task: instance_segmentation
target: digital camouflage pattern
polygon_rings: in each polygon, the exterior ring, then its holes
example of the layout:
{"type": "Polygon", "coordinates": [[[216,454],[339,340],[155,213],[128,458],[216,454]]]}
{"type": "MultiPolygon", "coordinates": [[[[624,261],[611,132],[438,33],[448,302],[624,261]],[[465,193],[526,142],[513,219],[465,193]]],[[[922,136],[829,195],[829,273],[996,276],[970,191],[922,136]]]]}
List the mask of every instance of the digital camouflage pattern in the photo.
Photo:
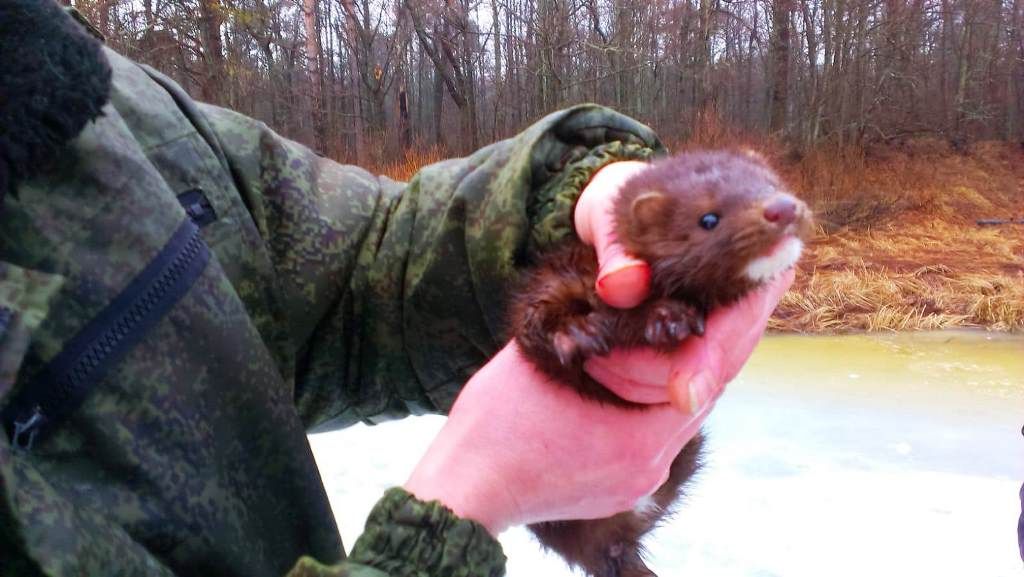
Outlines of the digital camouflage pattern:
{"type": "Polygon", "coordinates": [[[72,415],[37,440],[30,452],[12,450],[8,435],[0,438],[0,575],[169,575],[282,576],[295,566],[295,575],[375,576],[498,575],[504,570],[500,547],[477,525],[395,489],[380,502],[347,560],[306,437],[307,432],[448,410],[463,383],[501,345],[505,295],[519,268],[544,247],[570,233],[573,200],[594,170],[618,158],[646,158],[663,148],[648,128],[607,109],[586,104],[545,117],[516,137],[488,146],[468,157],[427,166],[407,185],[328,161],[239,114],[193,102],[167,79],[105,49],[114,74],[110,102],[44,171],[19,184],[0,211],[0,407],[18,397],[37,374],[144,269],[188,216],[176,197],[187,191],[202,190],[217,217],[200,232],[213,255],[192,288],[104,377],[72,415]]]}
{"type": "MultiPolygon", "coordinates": [[[[498,577],[504,574],[505,559],[500,546],[480,524],[459,518],[437,502],[422,503],[400,488],[391,488],[370,513],[365,532],[359,539],[348,560],[349,564],[358,563],[382,571],[374,574],[383,576],[498,577]],[[425,548],[424,543],[434,543],[425,548]]],[[[302,557],[287,577],[345,577],[352,574],[346,564],[324,565],[309,557],[302,557]]]]}

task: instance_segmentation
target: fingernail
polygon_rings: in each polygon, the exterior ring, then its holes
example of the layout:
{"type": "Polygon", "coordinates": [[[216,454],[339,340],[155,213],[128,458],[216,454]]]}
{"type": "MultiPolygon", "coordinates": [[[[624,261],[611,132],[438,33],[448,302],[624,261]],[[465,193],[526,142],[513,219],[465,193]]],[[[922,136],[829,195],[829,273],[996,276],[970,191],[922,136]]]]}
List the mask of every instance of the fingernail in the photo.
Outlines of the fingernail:
{"type": "Polygon", "coordinates": [[[705,371],[687,379],[678,379],[669,386],[669,394],[671,402],[677,409],[686,414],[693,415],[699,412],[704,406],[708,402],[712,388],[711,376],[705,371]]]}
{"type": "Polygon", "coordinates": [[[696,414],[708,403],[712,387],[710,374],[706,373],[699,373],[691,382],[689,388],[690,406],[691,414],[696,414]]]}

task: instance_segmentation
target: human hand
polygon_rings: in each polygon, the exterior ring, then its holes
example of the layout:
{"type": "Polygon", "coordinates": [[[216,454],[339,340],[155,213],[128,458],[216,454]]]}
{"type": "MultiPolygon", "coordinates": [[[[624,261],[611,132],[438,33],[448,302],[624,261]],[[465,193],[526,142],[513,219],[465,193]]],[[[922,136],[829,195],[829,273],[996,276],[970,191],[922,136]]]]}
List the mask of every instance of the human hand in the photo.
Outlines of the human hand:
{"type": "MultiPolygon", "coordinates": [[[[706,381],[691,394],[692,411],[684,413],[666,404],[657,404],[642,412],[582,400],[573,390],[553,385],[524,358],[514,342],[509,344],[469,381],[452,409],[447,423],[406,484],[406,489],[423,500],[438,499],[463,517],[479,521],[495,535],[509,526],[550,520],[601,518],[632,508],[638,499],[650,494],[665,481],[669,466],[682,447],[695,435],[717,399],[758,340],[772,309],[791,280],[791,276],[751,295],[734,306],[711,314],[705,338],[691,340],[689,356],[681,356],[671,369],[679,380],[696,367],[706,373],[706,381]]],[[[619,370],[610,356],[608,370],[619,370]]]]}
{"type": "Polygon", "coordinates": [[[479,521],[495,536],[509,526],[550,520],[601,518],[632,508],[637,500],[652,493],[667,477],[669,465],[684,445],[692,439],[722,392],[755,346],[774,307],[792,279],[792,274],[709,316],[705,338],[687,340],[686,353],[674,355],[665,375],[646,375],[640,383],[629,384],[612,356],[598,367],[610,372],[609,382],[626,383],[623,390],[644,392],[655,398],[654,383],[668,374],[681,381],[696,371],[704,381],[689,393],[684,412],[662,402],[640,412],[582,400],[573,390],[555,385],[524,358],[514,341],[504,348],[468,382],[451,410],[448,421],[404,487],[422,500],[438,499],[462,517],[479,521]]]}

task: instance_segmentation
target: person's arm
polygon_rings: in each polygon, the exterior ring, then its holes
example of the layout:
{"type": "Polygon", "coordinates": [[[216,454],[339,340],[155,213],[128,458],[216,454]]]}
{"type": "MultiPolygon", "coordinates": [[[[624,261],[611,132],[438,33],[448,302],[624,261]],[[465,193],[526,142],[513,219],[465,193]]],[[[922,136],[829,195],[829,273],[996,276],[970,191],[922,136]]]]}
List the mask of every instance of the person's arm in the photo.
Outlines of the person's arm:
{"type": "MultiPolygon", "coordinates": [[[[512,139],[493,144],[467,157],[424,167],[407,186],[353,167],[339,165],[279,136],[260,123],[217,107],[201,106],[277,272],[278,289],[295,349],[296,404],[304,421],[312,427],[335,428],[360,420],[374,422],[413,413],[447,412],[463,384],[501,345],[505,298],[518,269],[540,251],[573,231],[572,208],[580,191],[598,169],[617,160],[646,159],[664,150],[650,129],[605,108],[587,105],[549,115],[512,139]]],[[[309,558],[298,563],[295,574],[375,575],[416,573],[431,575],[486,575],[503,573],[504,561],[500,546],[482,525],[457,516],[439,502],[426,502],[396,488],[377,504],[347,562],[325,569],[309,558]]]]}
{"type": "MultiPolygon", "coordinates": [[[[427,167],[407,187],[320,159],[254,123],[215,108],[208,111],[257,225],[266,239],[284,288],[293,335],[301,345],[296,395],[305,418],[335,426],[353,418],[371,420],[424,411],[446,411],[464,381],[500,344],[504,297],[520,267],[538,251],[573,231],[572,210],[580,191],[598,169],[617,160],[649,157],[661,145],[609,126],[632,122],[599,107],[582,107],[547,117],[515,139],[490,146],[470,157],[427,167]]],[[[347,561],[329,568],[304,558],[292,575],[499,575],[505,560],[492,535],[515,523],[613,513],[655,486],[667,461],[693,435],[726,381],[706,385],[687,420],[667,405],[643,414],[613,410],[582,401],[549,384],[507,346],[471,380],[446,428],[403,489],[393,489],[377,504],[347,561]],[[556,491],[533,482],[554,465],[579,473],[556,491]],[[633,440],[622,445],[593,443],[549,430],[554,421],[570,425],[570,432],[633,440]],[[516,447],[542,441],[550,435],[566,439],[561,454],[514,451],[516,447]],[[581,500],[598,462],[605,489],[581,500]],[[618,461],[620,455],[632,455],[646,464],[641,471],[618,461]],[[578,446],[601,447],[603,456],[580,451],[578,446]],[[647,430],[643,437],[620,435],[622,430],[647,430]],[[516,407],[534,407],[526,423],[516,407]]],[[[611,258],[598,242],[603,282],[628,286],[645,265],[621,256],[611,258]]],[[[742,318],[744,328],[758,324],[742,318]]]]}
{"type": "Polygon", "coordinates": [[[520,268],[540,250],[572,232],[571,211],[578,194],[594,172],[614,160],[645,159],[664,150],[660,142],[646,126],[601,106],[583,105],[549,115],[510,139],[493,144],[466,157],[426,166],[407,185],[373,175],[357,167],[339,165],[273,133],[262,124],[222,109],[203,105],[202,110],[218,138],[245,201],[266,244],[275,267],[296,356],[296,402],[304,422],[315,430],[337,428],[359,421],[378,422],[413,414],[447,412],[465,381],[502,346],[506,297],[520,268]]]}

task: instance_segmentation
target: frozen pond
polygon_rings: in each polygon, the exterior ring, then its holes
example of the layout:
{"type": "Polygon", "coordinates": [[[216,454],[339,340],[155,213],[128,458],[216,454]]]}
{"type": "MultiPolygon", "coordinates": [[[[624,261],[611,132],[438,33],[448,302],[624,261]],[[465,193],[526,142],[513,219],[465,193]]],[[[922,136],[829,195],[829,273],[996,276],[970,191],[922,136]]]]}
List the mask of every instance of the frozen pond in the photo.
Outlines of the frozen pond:
{"type": "MultiPolygon", "coordinates": [[[[1024,575],[1016,544],[1016,523],[1020,508],[1018,492],[1024,479],[1024,339],[970,331],[876,336],[777,336],[766,339],[708,420],[707,464],[680,513],[650,539],[650,566],[661,576],[737,577],[906,576],[1006,577],[1024,575]]],[[[372,504],[388,486],[402,484],[444,419],[426,416],[376,427],[360,426],[341,432],[310,437],[347,547],[353,543],[372,504]]],[[[524,529],[502,534],[510,577],[573,576],[558,558],[544,554],[524,529]]]]}

